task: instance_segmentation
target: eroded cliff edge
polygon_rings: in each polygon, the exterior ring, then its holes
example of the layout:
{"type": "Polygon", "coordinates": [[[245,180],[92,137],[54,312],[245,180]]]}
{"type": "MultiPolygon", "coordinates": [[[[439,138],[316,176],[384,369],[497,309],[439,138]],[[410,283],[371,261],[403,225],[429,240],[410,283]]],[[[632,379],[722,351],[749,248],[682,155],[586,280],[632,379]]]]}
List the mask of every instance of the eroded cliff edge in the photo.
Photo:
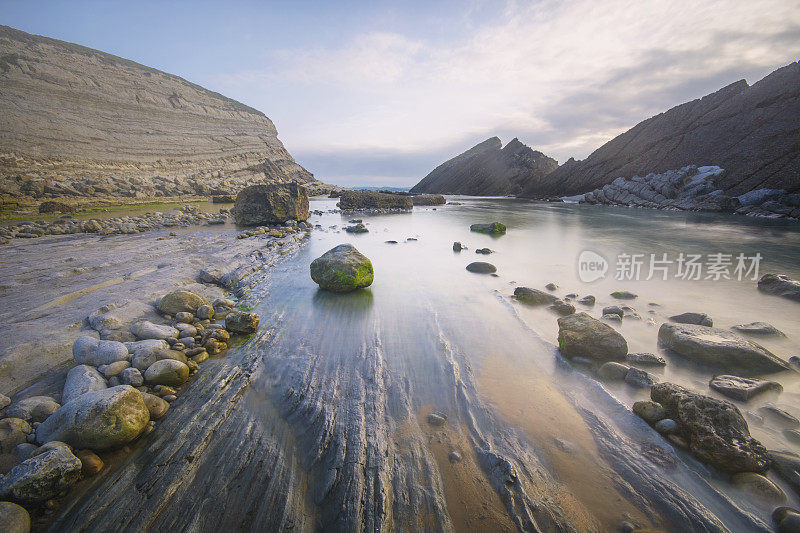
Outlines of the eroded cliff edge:
{"type": "Polygon", "coordinates": [[[260,181],[282,181],[315,182],[313,175],[297,164],[278,138],[274,123],[260,111],[170,74],[89,48],[0,26],[0,194],[5,201],[22,197],[149,197],[235,193],[242,185],[260,181]]]}

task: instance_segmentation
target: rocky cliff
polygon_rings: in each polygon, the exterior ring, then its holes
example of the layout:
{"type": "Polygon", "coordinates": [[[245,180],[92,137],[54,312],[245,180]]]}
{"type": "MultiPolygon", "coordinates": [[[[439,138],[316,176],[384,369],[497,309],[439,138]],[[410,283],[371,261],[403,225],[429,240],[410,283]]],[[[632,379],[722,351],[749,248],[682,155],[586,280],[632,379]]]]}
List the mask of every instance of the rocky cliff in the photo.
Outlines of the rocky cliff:
{"type": "Polygon", "coordinates": [[[503,148],[498,137],[492,137],[437,167],[411,189],[412,193],[460,194],[482,196],[514,195],[522,192],[530,181],[542,178],[555,169],[558,165],[557,161],[525,145],[515,138],[503,148]]]}
{"type": "Polygon", "coordinates": [[[275,125],[262,112],[176,76],[89,48],[0,26],[0,193],[5,199],[23,197],[85,196],[90,197],[148,197],[234,193],[248,183],[282,181],[314,182],[313,175],[297,164],[278,139],[275,125]]]}
{"type": "Polygon", "coordinates": [[[570,160],[547,176],[540,176],[530,182],[520,196],[532,198],[583,193],[602,187],[617,178],[658,173],[691,165],[717,165],[727,170],[717,178],[717,186],[731,195],[741,194],[756,189],[781,189],[790,192],[800,192],[800,64],[795,62],[772,73],[750,87],[743,79],[700,99],[686,103],[644,121],[605,144],[582,161],[570,160]]]}

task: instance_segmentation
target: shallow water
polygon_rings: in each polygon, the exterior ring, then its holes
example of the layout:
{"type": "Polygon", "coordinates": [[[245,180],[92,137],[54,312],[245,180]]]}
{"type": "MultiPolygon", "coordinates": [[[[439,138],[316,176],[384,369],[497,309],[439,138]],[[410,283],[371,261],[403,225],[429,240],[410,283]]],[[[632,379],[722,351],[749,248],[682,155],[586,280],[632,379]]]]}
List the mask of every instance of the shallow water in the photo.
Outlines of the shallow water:
{"type": "MultiPolygon", "coordinates": [[[[689,311],[707,312],[719,328],[757,320],[769,322],[788,335],[781,339],[755,339],[785,359],[800,352],[799,304],[757,292],[755,280],[614,280],[618,253],[666,254],[762,254],[759,274],[773,271],[800,278],[800,229],[796,224],[729,216],[539,203],[508,199],[450,198],[463,204],[415,209],[412,214],[348,216],[328,212],[309,221],[322,226],[299,254],[279,267],[264,286],[267,295],[259,308],[263,321],[277,329],[276,340],[264,353],[262,374],[248,398],[252,411],[285,418],[298,448],[322,527],[345,527],[353,523],[370,524],[363,516],[379,516],[403,528],[499,529],[563,527],[564,520],[580,530],[611,530],[626,517],[639,525],[677,529],[706,517],[736,531],[764,526],[774,505],[762,504],[735,492],[726,481],[678,450],[679,466],[634,471],[646,449],[674,458],[671,445],[622,407],[649,395],[624,384],[600,384],[565,365],[556,352],[557,317],[551,310],[522,306],[509,297],[517,285],[542,289],[550,281],[560,286],[554,294],[595,294],[598,304],[585,310],[597,318],[605,305],[629,304],[643,320],[626,319],[618,327],[632,351],[660,352],[656,340],[658,325],[671,315],[689,311]],[[308,275],[308,264],[334,245],[349,241],[372,260],[376,278],[370,289],[342,296],[319,291],[308,275]],[[611,261],[607,278],[587,284],[580,280],[576,261],[583,250],[593,250],[611,261]],[[691,517],[655,500],[674,489],[674,499],[694,498],[701,511],[691,517]],[[469,232],[469,224],[496,221],[508,225],[508,234],[499,238],[469,232]],[[519,484],[497,484],[496,455],[515,466],[519,484]],[[485,260],[497,266],[497,277],[466,272],[466,264],[485,260]],[[340,230],[351,218],[362,218],[371,232],[355,236],[340,230]],[[411,472],[432,488],[421,495],[399,482],[411,472]],[[433,409],[449,415],[444,428],[431,427],[424,419],[433,409]],[[617,301],[609,295],[614,290],[630,290],[639,296],[633,301],[617,301]],[[407,500],[421,499],[432,516],[422,519],[407,500]],[[455,449],[464,459],[450,464],[446,455],[455,449]],[[453,253],[452,241],[461,241],[469,250],[453,253]],[[489,246],[495,253],[484,257],[473,250],[489,246]],[[557,509],[552,516],[539,516],[536,508],[557,509]],[[668,488],[652,486],[650,478],[661,478],[668,488]],[[356,505],[352,516],[341,509],[356,505]]],[[[716,397],[706,384],[715,372],[664,353],[667,369],[653,371],[658,377],[716,397]]],[[[771,400],[799,417],[800,379],[788,372],[777,377],[786,390],[779,396],[757,398],[739,408],[748,413],[771,400]]],[[[750,419],[752,433],[770,448],[795,449],[778,430],[750,419]]],[[[335,200],[312,200],[311,209],[334,209],[335,200]]]]}

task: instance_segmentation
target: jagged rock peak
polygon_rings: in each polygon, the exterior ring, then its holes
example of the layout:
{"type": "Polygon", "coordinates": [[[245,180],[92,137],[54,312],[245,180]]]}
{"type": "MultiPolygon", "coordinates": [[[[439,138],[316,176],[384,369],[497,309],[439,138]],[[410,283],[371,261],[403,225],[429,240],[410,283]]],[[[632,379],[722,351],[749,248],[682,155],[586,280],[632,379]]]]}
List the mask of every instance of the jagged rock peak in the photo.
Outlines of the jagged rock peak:
{"type": "Polygon", "coordinates": [[[529,181],[552,171],[558,166],[557,161],[527,146],[515,138],[503,147],[499,138],[495,136],[488,139],[440,165],[430,173],[411,189],[412,193],[460,194],[487,196],[511,195],[520,193],[529,181]]]}

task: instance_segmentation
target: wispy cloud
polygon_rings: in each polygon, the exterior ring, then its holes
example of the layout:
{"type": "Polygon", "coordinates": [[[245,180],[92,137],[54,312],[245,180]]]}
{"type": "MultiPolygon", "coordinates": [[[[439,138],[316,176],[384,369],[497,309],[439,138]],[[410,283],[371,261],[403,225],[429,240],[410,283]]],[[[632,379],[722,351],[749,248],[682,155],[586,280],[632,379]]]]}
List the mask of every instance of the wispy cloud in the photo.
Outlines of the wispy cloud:
{"type": "MultiPolygon", "coordinates": [[[[349,175],[355,177],[359,157],[365,158],[363,169],[374,169],[365,154],[381,153],[387,170],[377,175],[419,178],[431,168],[412,169],[396,162],[413,154],[452,156],[445,150],[460,150],[492,134],[515,136],[563,161],[570,156],[583,157],[607,140],[641,120],[688,99],[695,98],[742,77],[759,77],[800,57],[800,3],[793,0],[632,1],[548,0],[531,3],[510,1],[499,16],[484,23],[455,15],[449,23],[462,25],[458,36],[446,42],[390,31],[374,31],[348,35],[337,47],[288,48],[266,52],[263,69],[227,73],[212,80],[215,87],[265,111],[276,120],[282,138],[303,163],[303,155],[322,164],[313,169],[323,179],[347,178],[332,162],[336,155],[353,158],[349,175]],[[385,154],[395,154],[395,163],[385,154]]],[[[428,161],[428,156],[411,160],[428,161]]]]}

